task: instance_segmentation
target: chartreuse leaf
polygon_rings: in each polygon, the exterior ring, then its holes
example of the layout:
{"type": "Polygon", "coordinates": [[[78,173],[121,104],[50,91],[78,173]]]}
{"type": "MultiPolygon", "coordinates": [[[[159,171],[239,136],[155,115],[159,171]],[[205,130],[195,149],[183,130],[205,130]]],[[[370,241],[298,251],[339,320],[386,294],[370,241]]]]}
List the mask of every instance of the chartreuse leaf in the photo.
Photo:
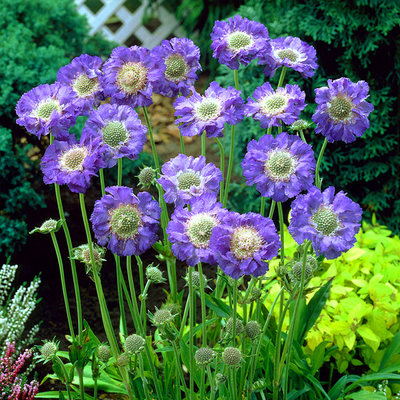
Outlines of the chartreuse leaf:
{"type": "Polygon", "coordinates": [[[387,399],[384,393],[380,392],[371,392],[364,390],[362,390],[362,391],[350,394],[345,397],[346,400],[385,400],[387,399]]]}
{"type": "Polygon", "coordinates": [[[382,358],[382,360],[379,368],[379,372],[385,368],[388,364],[390,360],[394,355],[398,355],[400,352],[400,332],[398,332],[395,336],[386,350],[382,358]]]}

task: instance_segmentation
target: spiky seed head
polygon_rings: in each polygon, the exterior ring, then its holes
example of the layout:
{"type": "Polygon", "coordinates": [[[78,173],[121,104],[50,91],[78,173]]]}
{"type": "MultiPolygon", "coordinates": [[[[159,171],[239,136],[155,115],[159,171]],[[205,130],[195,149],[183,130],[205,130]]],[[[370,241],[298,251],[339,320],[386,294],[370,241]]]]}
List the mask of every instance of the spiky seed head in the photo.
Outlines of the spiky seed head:
{"type": "Polygon", "coordinates": [[[318,209],[312,216],[311,220],[316,230],[324,236],[331,236],[338,230],[340,226],[340,222],[337,216],[331,207],[322,205],[318,209]]]}
{"type": "Polygon", "coordinates": [[[215,377],[215,381],[217,385],[223,384],[226,380],[227,379],[226,375],[225,375],[221,373],[217,373],[215,377]]]}
{"type": "Polygon", "coordinates": [[[97,77],[93,78],[89,78],[86,74],[81,74],[77,76],[72,85],[73,90],[74,90],[78,97],[83,98],[87,98],[94,94],[94,93],[100,89],[100,87],[99,82],[97,77]]]}
{"type": "Polygon", "coordinates": [[[250,339],[254,339],[258,337],[259,336],[261,332],[261,328],[258,322],[256,321],[250,321],[246,323],[245,330],[246,336],[250,338],[250,339]]]}
{"type": "Polygon", "coordinates": [[[149,281],[153,283],[161,283],[165,281],[165,280],[163,277],[162,271],[158,268],[154,266],[151,265],[146,268],[146,276],[149,281]]]}
{"type": "Polygon", "coordinates": [[[305,130],[311,127],[312,125],[312,123],[302,119],[299,119],[290,125],[290,129],[293,131],[300,131],[305,130]]]}
{"type": "Polygon", "coordinates": [[[172,321],[174,317],[170,310],[163,308],[165,309],[160,309],[155,312],[153,316],[153,324],[156,326],[162,326],[172,321]]]}
{"type": "Polygon", "coordinates": [[[98,356],[99,360],[105,363],[107,363],[111,356],[111,352],[109,346],[105,345],[100,345],[98,348],[98,356]]]}
{"type": "MultiPolygon", "coordinates": [[[[243,328],[243,323],[240,319],[236,319],[236,335],[240,335],[243,331],[244,327],[243,328]]],[[[233,319],[232,317],[228,319],[226,323],[226,331],[229,333],[233,333],[233,319]]]]}
{"type": "Polygon", "coordinates": [[[162,306],[164,307],[161,308],[168,310],[173,316],[179,314],[180,310],[180,308],[178,304],[174,303],[168,303],[162,306]]]}
{"type": "Polygon", "coordinates": [[[222,354],[222,358],[224,362],[227,366],[238,366],[242,360],[242,355],[239,349],[234,347],[228,347],[226,348],[225,348],[222,354]]]}
{"type": "Polygon", "coordinates": [[[209,364],[213,361],[216,356],[216,355],[215,351],[210,348],[206,347],[202,347],[197,350],[195,354],[195,358],[197,365],[201,366],[205,366],[209,364]]]}
{"type": "Polygon", "coordinates": [[[145,346],[145,339],[137,334],[133,334],[128,336],[125,340],[125,350],[127,353],[132,355],[137,354],[143,351],[145,346]]]}
{"type": "Polygon", "coordinates": [[[153,168],[149,167],[143,167],[145,168],[141,169],[138,176],[139,182],[143,187],[149,187],[153,184],[155,177],[155,171],[153,168]]]}
{"type": "Polygon", "coordinates": [[[102,130],[102,136],[103,142],[110,147],[115,148],[119,148],[127,142],[129,138],[129,133],[125,126],[122,122],[118,121],[110,121],[102,130]]]}
{"type": "Polygon", "coordinates": [[[120,367],[124,367],[128,365],[129,365],[131,358],[127,353],[122,353],[117,359],[117,365],[120,367]]]}
{"type": "Polygon", "coordinates": [[[51,341],[44,343],[40,350],[41,355],[43,359],[48,360],[50,360],[56,355],[58,348],[57,344],[51,341]]]}

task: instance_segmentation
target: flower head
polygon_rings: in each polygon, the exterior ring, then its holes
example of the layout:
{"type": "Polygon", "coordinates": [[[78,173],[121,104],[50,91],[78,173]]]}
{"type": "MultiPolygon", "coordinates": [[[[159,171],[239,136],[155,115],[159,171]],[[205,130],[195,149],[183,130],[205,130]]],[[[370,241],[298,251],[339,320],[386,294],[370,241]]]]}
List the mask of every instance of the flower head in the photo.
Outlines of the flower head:
{"type": "Polygon", "coordinates": [[[151,98],[153,87],[156,83],[158,78],[155,59],[147,48],[137,46],[133,46],[128,48],[122,47],[118,47],[113,50],[109,59],[104,63],[103,70],[104,74],[101,79],[101,83],[103,87],[105,96],[110,96],[113,103],[129,105],[133,108],[140,106],[148,106],[152,104],[152,98],[151,98]]]}
{"type": "Polygon", "coordinates": [[[335,195],[335,188],[331,186],[322,192],[317,187],[312,187],[307,194],[298,196],[292,203],[291,222],[289,226],[289,231],[297,243],[301,244],[306,240],[311,240],[314,250],[317,255],[323,254],[328,259],[333,259],[339,257],[341,253],[350,249],[356,241],[355,236],[359,232],[362,210],[360,206],[347,197],[345,193],[341,191],[335,195]]]}
{"type": "Polygon", "coordinates": [[[114,186],[106,188],[106,193],[101,199],[96,201],[93,212],[90,218],[97,241],[102,246],[107,245],[111,252],[120,256],[138,255],[143,253],[157,241],[157,234],[161,209],[157,202],[153,200],[150,194],[146,192],[142,192],[135,196],[131,188],[114,186]]]}
{"type": "Polygon", "coordinates": [[[368,97],[369,87],[365,81],[360,81],[356,83],[351,82],[348,78],[341,78],[333,81],[328,79],[328,87],[315,89],[317,108],[315,113],[312,118],[317,126],[315,132],[320,133],[326,137],[328,142],[332,142],[341,140],[347,143],[355,141],[356,137],[361,137],[369,125],[368,115],[373,111],[373,105],[364,100],[368,97]]]}
{"type": "Polygon", "coordinates": [[[116,164],[118,158],[126,157],[132,160],[136,159],[142,150],[146,139],[147,128],[141,122],[136,112],[130,107],[125,105],[109,104],[103,104],[98,109],[91,112],[83,130],[82,136],[83,144],[97,137],[103,146],[107,167],[110,168],[116,164]]]}
{"type": "Polygon", "coordinates": [[[58,343],[52,341],[48,341],[44,343],[40,350],[41,356],[44,360],[50,360],[57,354],[58,348],[58,343]]]}
{"type": "Polygon", "coordinates": [[[208,347],[200,347],[196,352],[194,357],[198,366],[206,366],[210,364],[215,358],[216,356],[216,352],[210,348],[208,347]]]}
{"type": "Polygon", "coordinates": [[[210,241],[210,248],[215,253],[219,266],[223,269],[225,273],[235,279],[245,274],[250,274],[254,276],[259,276],[265,273],[269,267],[267,261],[276,256],[280,247],[280,241],[272,220],[255,213],[250,213],[242,215],[234,212],[227,212],[221,220],[221,224],[215,227],[212,233],[210,241]]]}
{"type": "Polygon", "coordinates": [[[156,176],[155,172],[157,172],[151,167],[144,167],[144,168],[140,170],[138,177],[139,183],[141,186],[146,188],[151,186],[154,182],[154,180],[156,176]]]}
{"type": "Polygon", "coordinates": [[[163,40],[160,46],[155,47],[151,52],[159,61],[160,68],[158,71],[158,78],[157,83],[154,87],[154,92],[170,97],[174,97],[181,93],[187,97],[193,89],[194,82],[198,79],[196,72],[201,69],[200,62],[200,50],[190,39],[184,38],[173,38],[170,40],[163,40]]]}
{"type": "Polygon", "coordinates": [[[104,168],[103,154],[99,140],[93,140],[89,141],[85,144],[76,140],[74,136],[70,135],[65,141],[54,141],[53,144],[49,145],[42,159],[41,168],[44,175],[44,182],[47,184],[55,183],[59,185],[66,184],[72,192],[79,193],[85,193],[89,186],[91,177],[97,174],[100,168],[104,168]]]}
{"type": "Polygon", "coordinates": [[[163,188],[165,192],[164,198],[167,203],[174,203],[177,207],[185,204],[189,204],[196,198],[200,196],[204,193],[212,193],[216,199],[219,189],[219,185],[222,180],[222,173],[214,164],[210,163],[206,164],[206,159],[202,156],[195,158],[181,154],[169,161],[162,166],[162,174],[157,181],[163,188]]]}
{"type": "Polygon", "coordinates": [[[16,112],[18,116],[17,124],[25,127],[29,133],[36,135],[39,139],[43,135],[53,134],[56,139],[64,139],[69,136],[68,129],[75,124],[76,118],[78,112],[76,104],[74,100],[75,96],[71,88],[66,85],[57,82],[51,85],[46,84],[40,85],[32,89],[21,97],[16,106],[16,112]]]}
{"type": "Polygon", "coordinates": [[[225,123],[234,125],[240,122],[244,116],[244,102],[240,95],[240,92],[230,86],[226,89],[222,88],[217,82],[212,82],[203,97],[194,91],[192,96],[187,98],[183,97],[178,97],[174,103],[174,106],[176,110],[175,115],[177,118],[176,123],[180,124],[179,128],[183,136],[190,136],[201,135],[205,130],[207,137],[222,137],[225,123]]]}
{"type": "Polygon", "coordinates": [[[261,328],[258,322],[256,321],[250,321],[246,323],[245,330],[246,336],[253,340],[259,336],[261,332],[261,328]]]}
{"type": "Polygon", "coordinates": [[[314,154],[311,146],[303,142],[299,137],[282,132],[275,138],[271,135],[264,135],[259,141],[253,140],[248,144],[246,156],[242,162],[243,172],[248,185],[256,184],[256,188],[260,192],[262,196],[269,197],[276,201],[282,202],[299,194],[301,191],[306,190],[312,185],[314,176],[315,164],[314,154]]]}
{"type": "Polygon", "coordinates": [[[102,73],[100,69],[102,64],[102,58],[95,56],[91,56],[83,53],[81,56],[75,58],[67,65],[60,68],[57,74],[57,81],[70,86],[73,91],[77,107],[82,115],[87,115],[93,107],[93,105],[97,104],[102,97],[102,90],[99,79],[102,73]]]}
{"type": "Polygon", "coordinates": [[[98,352],[98,356],[99,360],[105,363],[107,363],[110,358],[111,358],[111,354],[110,347],[106,345],[100,345],[97,350],[98,352]]]}
{"type": "Polygon", "coordinates": [[[264,25],[258,22],[249,20],[238,15],[233,16],[226,21],[216,21],[211,36],[212,41],[211,48],[213,51],[213,57],[218,59],[219,63],[226,65],[231,69],[237,70],[240,64],[247,65],[254,59],[258,58],[270,50],[268,30],[264,25]]]}
{"type": "Polygon", "coordinates": [[[135,355],[138,354],[144,350],[145,346],[145,340],[143,337],[136,334],[132,334],[127,337],[126,337],[124,346],[127,353],[131,355],[135,355]]]}
{"type": "Polygon", "coordinates": [[[172,252],[179,260],[186,261],[187,265],[194,266],[199,262],[203,262],[215,265],[216,263],[215,255],[210,249],[210,240],[213,229],[220,223],[220,218],[226,211],[222,208],[222,204],[218,202],[213,194],[209,193],[193,200],[191,204],[191,209],[179,207],[176,208],[167,227],[167,233],[172,244],[172,252]]]}
{"type": "Polygon", "coordinates": [[[35,228],[31,231],[28,233],[32,234],[37,232],[43,234],[54,233],[58,231],[61,228],[63,221],[62,219],[58,220],[55,220],[51,218],[43,222],[41,226],[35,228]]]}
{"type": "Polygon", "coordinates": [[[282,66],[298,71],[304,78],[311,77],[313,76],[318,66],[316,62],[316,52],[313,46],[309,45],[296,37],[288,36],[286,37],[279,37],[270,41],[271,47],[271,51],[262,55],[259,60],[259,64],[265,65],[264,74],[270,77],[274,76],[277,69],[282,66]]]}
{"type": "Polygon", "coordinates": [[[261,128],[268,128],[272,126],[280,126],[282,121],[286,124],[290,124],[296,120],[299,116],[301,111],[305,108],[305,93],[301,91],[297,85],[291,85],[287,84],[286,87],[278,87],[275,92],[269,82],[265,82],[262,86],[257,88],[253,94],[255,101],[249,97],[245,109],[245,114],[248,116],[253,116],[254,120],[259,120],[261,128]]]}
{"type": "Polygon", "coordinates": [[[225,348],[222,354],[222,359],[227,366],[230,367],[236,367],[241,363],[242,359],[242,355],[241,351],[237,348],[233,347],[228,347],[226,348],[225,348]]]}

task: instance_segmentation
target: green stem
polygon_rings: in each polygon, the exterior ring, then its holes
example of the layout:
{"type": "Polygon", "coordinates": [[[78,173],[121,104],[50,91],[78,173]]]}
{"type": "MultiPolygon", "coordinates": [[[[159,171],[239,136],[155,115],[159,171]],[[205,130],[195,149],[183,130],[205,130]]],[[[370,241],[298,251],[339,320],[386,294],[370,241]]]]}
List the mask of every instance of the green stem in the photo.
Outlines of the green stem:
{"type": "Polygon", "coordinates": [[[151,282],[148,280],[142,292],[141,293],[140,300],[141,298],[141,309],[140,314],[143,325],[143,329],[145,333],[147,329],[146,323],[147,319],[146,316],[146,304],[147,292],[151,282]]]}
{"type": "Polygon", "coordinates": [[[256,281],[256,278],[252,276],[244,296],[243,301],[243,322],[245,326],[247,322],[247,301],[250,294],[256,281]]]}
{"type": "Polygon", "coordinates": [[[271,202],[269,214],[269,218],[271,219],[273,218],[276,202],[273,200],[271,200],[271,202]]]}
{"type": "Polygon", "coordinates": [[[235,367],[229,367],[229,375],[228,379],[230,378],[231,383],[230,388],[231,394],[231,398],[232,400],[236,400],[237,398],[237,393],[238,389],[236,383],[236,371],[235,367]]]}
{"type": "MultiPolygon", "coordinates": [[[[305,270],[307,258],[307,253],[311,243],[312,242],[308,241],[305,247],[303,256],[302,265],[302,270],[301,277],[300,286],[294,308],[291,322],[289,326],[289,332],[287,340],[288,346],[286,347],[287,351],[287,355],[286,368],[284,382],[284,399],[287,399],[288,384],[289,374],[289,370],[293,340],[297,321],[299,307],[303,294],[305,283],[305,270]]],[[[285,350],[282,356],[281,362],[280,375],[282,372],[283,364],[285,360],[285,350]]]]}
{"type": "Polygon", "coordinates": [[[50,232],[56,254],[59,267],[61,283],[64,302],[70,332],[73,342],[75,341],[75,335],[71,315],[68,296],[66,288],[65,276],[62,258],[55,233],[54,232],[50,232]]]}
{"type": "Polygon", "coordinates": [[[206,309],[205,294],[205,290],[203,276],[203,274],[202,265],[200,261],[198,264],[198,271],[200,279],[200,290],[201,308],[202,330],[202,345],[203,347],[207,346],[207,341],[206,320],[206,309]]]}
{"type": "MultiPolygon", "coordinates": [[[[233,165],[234,153],[235,131],[235,125],[232,125],[231,130],[231,141],[229,159],[228,163],[228,167],[226,181],[224,193],[224,199],[223,203],[224,207],[226,207],[228,198],[230,181],[233,165]]],[[[234,78],[235,86],[236,90],[240,90],[239,89],[238,70],[234,70],[234,78]]]]}
{"type": "MultiPolygon", "coordinates": [[[[82,217],[88,242],[94,279],[99,302],[103,324],[107,338],[111,348],[112,355],[117,359],[119,355],[119,349],[113,328],[105,299],[100,277],[96,269],[96,265],[93,252],[93,244],[85,205],[84,196],[81,192],[79,195],[82,217]]],[[[133,393],[129,383],[129,379],[126,367],[118,367],[125,387],[130,400],[133,400],[133,393]]]]}
{"type": "MultiPolygon", "coordinates": [[[[187,388],[185,379],[183,374],[182,365],[177,345],[175,341],[172,342],[172,343],[175,359],[176,364],[180,378],[183,389],[185,393],[186,399],[191,398],[191,392],[189,397],[188,393],[188,389],[187,388]]],[[[193,356],[191,353],[191,358],[192,360],[193,356]]]]}
{"type": "Polygon", "coordinates": [[[281,87],[283,84],[287,69],[287,67],[285,66],[283,66],[281,72],[278,84],[278,87],[281,87]]]}
{"type": "Polygon", "coordinates": [[[201,137],[201,155],[205,157],[206,151],[206,134],[204,131],[201,137]]]}
{"type": "Polygon", "coordinates": [[[210,384],[211,393],[210,394],[210,400],[214,400],[216,392],[215,388],[214,384],[215,385],[213,374],[212,375],[210,364],[208,364],[207,367],[207,373],[210,384]]]}
{"type": "Polygon", "coordinates": [[[115,261],[116,265],[117,287],[118,301],[120,312],[120,319],[122,327],[122,332],[125,337],[127,334],[127,326],[125,310],[123,296],[122,284],[123,276],[120,263],[120,257],[114,254],[115,261]]]}
{"type": "Polygon", "coordinates": [[[105,193],[105,187],[104,172],[102,168],[99,171],[100,182],[101,188],[101,193],[103,197],[105,193]]]}
{"type": "Polygon", "coordinates": [[[200,399],[205,399],[205,369],[204,365],[201,369],[200,386],[200,399]]]}
{"type": "Polygon", "coordinates": [[[189,364],[190,374],[189,372],[190,378],[190,397],[189,395],[190,400],[194,400],[194,311],[195,313],[194,304],[194,295],[192,277],[194,267],[189,266],[189,304],[190,302],[189,311],[189,350],[190,360],[189,364]]]}
{"type": "Polygon", "coordinates": [[[54,358],[54,359],[60,367],[64,376],[65,382],[65,384],[67,391],[68,400],[70,400],[72,399],[71,394],[69,378],[68,373],[66,369],[64,364],[60,358],[56,355],[54,358]]]}
{"type": "Polygon", "coordinates": [[[233,322],[232,331],[232,345],[235,346],[236,334],[237,311],[238,289],[238,283],[236,279],[234,279],[233,286],[233,297],[232,318],[233,322]]]}
{"type": "Polygon", "coordinates": [[[122,184],[122,168],[123,158],[118,158],[117,163],[118,167],[117,184],[119,186],[123,185],[122,184]]]}
{"type": "Polygon", "coordinates": [[[319,171],[320,171],[320,167],[325,149],[326,149],[327,143],[328,143],[327,138],[325,138],[320,151],[317,162],[315,173],[315,184],[320,190],[321,188],[321,181],[319,171]]]}
{"type": "Polygon", "coordinates": [[[185,154],[185,146],[183,137],[181,133],[179,135],[180,139],[180,143],[181,151],[182,154],[185,154]]]}
{"type": "Polygon", "coordinates": [[[77,368],[79,383],[81,399],[85,399],[84,381],[83,378],[83,370],[77,368]]]}
{"type": "Polygon", "coordinates": [[[151,398],[148,387],[148,382],[146,376],[145,378],[145,373],[143,359],[141,354],[138,355],[139,367],[139,371],[140,377],[143,383],[143,387],[146,399],[147,400],[151,400],[151,398]]]}
{"type": "Polygon", "coordinates": [[[215,139],[220,151],[220,169],[222,173],[222,178],[223,178],[220,184],[220,201],[223,201],[224,195],[224,149],[222,144],[220,140],[216,137],[215,139]]]}
{"type": "Polygon", "coordinates": [[[260,214],[263,216],[264,216],[265,212],[266,199],[263,195],[261,198],[260,214]]]}
{"type": "Polygon", "coordinates": [[[303,141],[303,142],[307,143],[307,142],[304,135],[303,130],[300,130],[300,134],[301,138],[303,141]]]}
{"type": "Polygon", "coordinates": [[[284,219],[283,215],[282,204],[281,202],[277,202],[278,208],[279,219],[280,231],[281,246],[280,265],[283,266],[284,264],[284,219]]]}
{"type": "Polygon", "coordinates": [[[149,134],[153,157],[156,167],[157,172],[160,173],[160,166],[159,162],[156,148],[154,140],[153,133],[148,113],[147,108],[143,106],[142,108],[143,110],[145,119],[149,134]]]}
{"type": "Polygon", "coordinates": [[[189,311],[190,304],[189,297],[186,300],[185,308],[184,309],[184,313],[182,318],[181,325],[179,333],[179,341],[182,339],[185,326],[186,326],[187,319],[189,311]]]}

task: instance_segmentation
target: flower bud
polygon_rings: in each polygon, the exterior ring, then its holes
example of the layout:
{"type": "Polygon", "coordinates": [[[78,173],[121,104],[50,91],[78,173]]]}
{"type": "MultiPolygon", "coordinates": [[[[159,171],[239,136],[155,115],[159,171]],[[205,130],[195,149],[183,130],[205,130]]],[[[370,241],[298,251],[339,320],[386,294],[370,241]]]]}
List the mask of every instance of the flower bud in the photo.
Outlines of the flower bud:
{"type": "MultiPolygon", "coordinates": [[[[240,335],[243,331],[244,328],[243,325],[242,321],[240,319],[236,319],[236,332],[235,330],[236,335],[240,335]]],[[[229,318],[226,323],[226,331],[231,334],[233,333],[233,318],[229,318]]]]}
{"type": "Polygon", "coordinates": [[[161,283],[165,281],[164,277],[163,279],[162,271],[158,268],[154,266],[151,265],[146,268],[146,276],[149,281],[153,283],[161,283]]]}
{"type": "Polygon", "coordinates": [[[261,328],[258,322],[256,321],[250,321],[246,324],[245,328],[245,332],[247,336],[251,339],[255,339],[256,338],[260,335],[261,331],[261,328]]]}
{"type": "Polygon", "coordinates": [[[163,308],[165,309],[160,309],[155,312],[152,318],[152,321],[155,326],[162,326],[171,322],[174,318],[173,314],[167,309],[163,308]]]}
{"type": "MultiPolygon", "coordinates": [[[[194,289],[200,289],[200,275],[198,271],[193,271],[192,274],[192,285],[194,289]]],[[[207,285],[207,277],[203,274],[202,273],[203,283],[203,287],[206,287],[207,285]]],[[[185,278],[185,279],[188,285],[189,283],[189,273],[188,273],[185,278]]]]}
{"type": "Polygon", "coordinates": [[[138,176],[139,182],[143,187],[149,187],[153,184],[155,177],[155,171],[153,168],[149,167],[144,167],[140,172],[138,176]]]}
{"type": "Polygon", "coordinates": [[[120,367],[124,367],[128,365],[129,365],[131,357],[130,359],[130,357],[127,353],[123,353],[118,357],[117,361],[117,365],[120,367]]]}
{"type": "Polygon", "coordinates": [[[98,356],[99,360],[105,363],[107,363],[111,356],[110,348],[106,345],[100,345],[98,348],[98,356]]]}
{"type": "Polygon", "coordinates": [[[58,348],[57,344],[53,342],[49,341],[49,342],[44,343],[40,351],[41,353],[42,358],[46,360],[50,360],[56,355],[58,348]]]}
{"type": "Polygon", "coordinates": [[[222,354],[222,358],[224,362],[227,366],[238,366],[240,363],[242,359],[242,355],[239,349],[234,347],[229,347],[225,348],[222,354]]]}
{"type": "Polygon", "coordinates": [[[213,361],[216,356],[216,355],[215,351],[210,348],[206,347],[205,347],[198,349],[195,354],[195,358],[196,362],[199,366],[205,366],[209,364],[213,361]]]}
{"type": "Polygon", "coordinates": [[[215,377],[216,386],[217,385],[223,384],[226,380],[226,375],[225,375],[221,373],[217,373],[215,377]]]}
{"type": "Polygon", "coordinates": [[[307,129],[311,127],[312,126],[312,122],[308,122],[308,121],[301,119],[299,119],[290,125],[289,128],[293,131],[298,131],[307,129]]]}
{"type": "MultiPolygon", "coordinates": [[[[313,272],[316,270],[318,265],[316,259],[310,255],[307,255],[305,267],[305,282],[309,281],[312,277],[313,276],[313,272]]],[[[301,282],[302,271],[303,267],[303,260],[301,260],[295,263],[294,263],[289,273],[290,278],[293,283],[297,283],[301,282]]]]}
{"type": "Polygon", "coordinates": [[[137,354],[143,351],[145,346],[145,339],[137,334],[133,334],[128,336],[125,340],[125,350],[128,354],[133,355],[137,354]]]}
{"type": "Polygon", "coordinates": [[[62,225],[62,221],[61,219],[59,220],[49,219],[44,222],[43,222],[41,226],[36,228],[29,232],[31,234],[38,232],[42,234],[44,234],[53,233],[58,231],[62,225]]]}

